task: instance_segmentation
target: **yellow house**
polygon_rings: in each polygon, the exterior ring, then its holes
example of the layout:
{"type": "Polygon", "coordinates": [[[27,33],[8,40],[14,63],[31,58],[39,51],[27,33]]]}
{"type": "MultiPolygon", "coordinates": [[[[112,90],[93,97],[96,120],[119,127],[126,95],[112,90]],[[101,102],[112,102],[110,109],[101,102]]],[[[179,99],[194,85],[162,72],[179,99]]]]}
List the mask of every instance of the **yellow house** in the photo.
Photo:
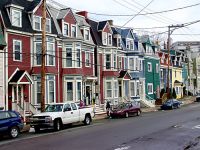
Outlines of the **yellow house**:
{"type": "Polygon", "coordinates": [[[182,74],[182,68],[177,67],[173,67],[172,70],[172,88],[174,88],[176,92],[177,98],[178,99],[183,97],[183,89],[182,74]]]}

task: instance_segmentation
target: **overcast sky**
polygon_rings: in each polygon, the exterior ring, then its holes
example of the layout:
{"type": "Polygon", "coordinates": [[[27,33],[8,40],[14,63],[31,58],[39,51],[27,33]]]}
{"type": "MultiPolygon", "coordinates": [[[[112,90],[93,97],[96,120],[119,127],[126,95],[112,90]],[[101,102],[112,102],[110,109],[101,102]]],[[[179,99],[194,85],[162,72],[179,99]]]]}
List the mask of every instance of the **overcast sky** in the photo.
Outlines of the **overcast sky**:
{"type": "MultiPolygon", "coordinates": [[[[79,10],[87,10],[88,12],[92,12],[102,14],[121,14],[119,15],[127,14],[131,15],[132,14],[136,14],[143,9],[147,5],[150,3],[150,5],[140,13],[154,12],[159,11],[168,10],[195,4],[200,3],[200,0],[142,0],[55,0],[58,2],[66,6],[79,10]]],[[[131,21],[126,25],[127,27],[140,28],[156,27],[161,26],[166,26],[174,24],[174,25],[189,22],[196,20],[200,20],[200,5],[193,7],[184,9],[176,11],[154,15],[137,16],[131,21]]],[[[174,42],[176,41],[185,40],[183,41],[189,40],[189,41],[193,40],[195,41],[200,40],[200,36],[194,35],[172,35],[175,34],[200,34],[200,21],[199,23],[183,28],[175,30],[171,36],[174,42]]],[[[89,13],[89,17],[92,19],[101,20],[110,20],[110,19],[114,20],[114,24],[121,26],[125,24],[129,20],[133,17],[132,16],[126,17],[118,17],[108,16],[110,17],[93,15],[89,13]]],[[[159,32],[168,31],[167,27],[160,29],[152,29],[147,31],[154,32],[159,32]]],[[[136,33],[141,34],[147,34],[146,29],[137,29],[136,33]]],[[[164,34],[159,36],[160,39],[166,39],[167,35],[168,34],[164,34]]],[[[151,33],[154,34],[156,33],[151,33]]]]}

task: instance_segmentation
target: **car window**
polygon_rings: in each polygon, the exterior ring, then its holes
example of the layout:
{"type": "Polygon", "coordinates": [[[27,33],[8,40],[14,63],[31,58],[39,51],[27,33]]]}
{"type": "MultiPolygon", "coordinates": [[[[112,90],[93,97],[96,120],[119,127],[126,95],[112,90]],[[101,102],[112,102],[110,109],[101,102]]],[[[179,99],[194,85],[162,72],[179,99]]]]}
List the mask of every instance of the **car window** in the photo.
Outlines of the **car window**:
{"type": "Polygon", "coordinates": [[[64,109],[66,111],[71,111],[71,107],[70,104],[65,104],[64,109]]]}
{"type": "Polygon", "coordinates": [[[14,118],[18,117],[17,116],[14,112],[10,112],[10,116],[14,118]]]}
{"type": "Polygon", "coordinates": [[[6,119],[11,117],[10,116],[8,112],[0,112],[0,120],[6,119]]]}
{"type": "Polygon", "coordinates": [[[75,104],[73,103],[71,103],[72,108],[73,110],[77,110],[77,108],[75,104]]]}

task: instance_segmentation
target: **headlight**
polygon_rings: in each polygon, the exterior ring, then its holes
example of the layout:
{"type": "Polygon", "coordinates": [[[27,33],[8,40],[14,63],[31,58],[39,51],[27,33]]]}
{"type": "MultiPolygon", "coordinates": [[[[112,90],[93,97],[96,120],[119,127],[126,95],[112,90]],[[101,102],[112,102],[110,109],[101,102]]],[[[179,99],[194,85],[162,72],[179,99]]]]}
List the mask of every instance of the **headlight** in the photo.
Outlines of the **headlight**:
{"type": "Polygon", "coordinates": [[[45,122],[52,122],[52,117],[45,117],[45,122]]]}

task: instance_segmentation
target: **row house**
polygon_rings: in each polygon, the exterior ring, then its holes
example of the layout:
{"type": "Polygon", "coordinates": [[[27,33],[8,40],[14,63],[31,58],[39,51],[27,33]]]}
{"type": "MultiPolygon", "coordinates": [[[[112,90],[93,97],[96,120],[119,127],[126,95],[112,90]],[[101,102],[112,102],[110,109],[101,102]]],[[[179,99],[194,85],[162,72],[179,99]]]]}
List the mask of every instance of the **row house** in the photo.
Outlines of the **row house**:
{"type": "MultiPolygon", "coordinates": [[[[95,85],[97,81],[94,70],[95,67],[94,62],[94,44],[90,32],[90,25],[88,24],[83,16],[73,13],[71,9],[56,9],[49,5],[46,9],[46,58],[45,62],[46,82],[46,92],[45,96],[46,104],[51,103],[62,102],[72,100],[77,101],[84,100],[86,104],[90,105],[95,94],[95,85]]],[[[14,1],[6,0],[4,1],[0,1],[0,22],[4,33],[7,46],[5,50],[5,74],[5,90],[4,94],[6,98],[6,109],[12,109],[22,111],[31,110],[33,113],[35,109],[40,108],[41,96],[41,65],[42,29],[42,0],[37,0],[33,1],[29,0],[14,1]]]]}
{"type": "Polygon", "coordinates": [[[145,98],[153,103],[154,103],[157,98],[160,98],[160,60],[158,56],[157,57],[157,53],[159,49],[159,48],[156,44],[151,41],[149,36],[145,35],[140,38],[142,39],[140,39],[144,49],[144,59],[145,77],[145,98]]]}

